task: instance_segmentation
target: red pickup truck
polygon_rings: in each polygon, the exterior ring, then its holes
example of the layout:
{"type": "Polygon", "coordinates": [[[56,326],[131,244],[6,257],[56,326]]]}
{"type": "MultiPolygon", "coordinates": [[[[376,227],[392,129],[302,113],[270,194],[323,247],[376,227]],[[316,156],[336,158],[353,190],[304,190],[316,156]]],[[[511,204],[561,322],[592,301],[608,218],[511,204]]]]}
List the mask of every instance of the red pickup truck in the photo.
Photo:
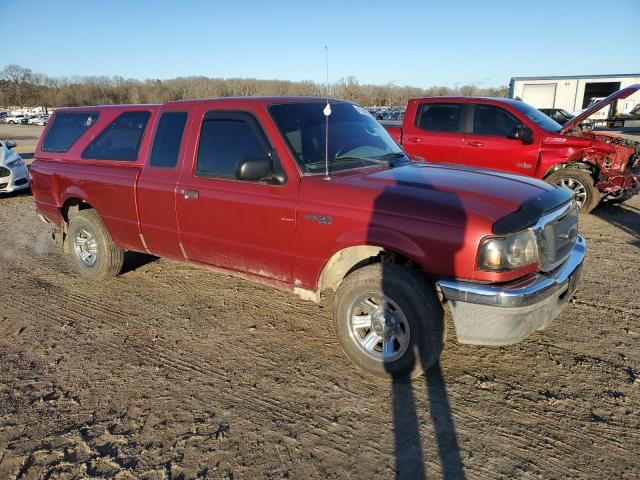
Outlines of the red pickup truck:
{"type": "Polygon", "coordinates": [[[337,335],[348,356],[365,371],[384,378],[411,375],[431,367],[439,357],[443,341],[443,300],[450,306],[459,342],[478,344],[511,344],[546,326],[561,311],[573,294],[585,253],[585,241],[577,235],[577,208],[569,190],[532,179],[478,169],[411,162],[382,126],[361,107],[349,102],[310,98],[238,98],[170,102],[164,105],[133,105],[56,109],[41,138],[31,170],[34,198],[41,218],[54,226],[55,234],[81,274],[94,279],[106,279],[120,273],[125,251],[138,251],[209,267],[298,293],[303,298],[320,302],[321,292],[335,291],[333,315],[337,335]]]}
{"type": "Polygon", "coordinates": [[[619,99],[628,97],[640,89],[639,84],[620,90],[585,111],[562,126],[535,108],[521,101],[501,98],[451,97],[432,97],[413,99],[409,101],[402,124],[385,124],[386,128],[407,153],[428,161],[470,165],[530,176],[570,188],[573,192],[581,212],[588,213],[604,198],[617,202],[625,201],[640,190],[640,143],[627,140],[618,136],[584,131],[578,126],[594,113],[619,99]]]}

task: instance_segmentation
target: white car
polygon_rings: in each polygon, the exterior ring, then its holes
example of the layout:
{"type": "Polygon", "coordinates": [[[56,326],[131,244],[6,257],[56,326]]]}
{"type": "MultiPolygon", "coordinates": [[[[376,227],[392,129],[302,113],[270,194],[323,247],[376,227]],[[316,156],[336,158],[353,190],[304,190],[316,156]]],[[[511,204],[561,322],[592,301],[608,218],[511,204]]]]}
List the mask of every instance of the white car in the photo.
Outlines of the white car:
{"type": "Polygon", "coordinates": [[[27,120],[27,123],[31,125],[39,125],[43,126],[47,124],[49,116],[50,115],[41,115],[34,117],[27,120]]]}
{"type": "Polygon", "coordinates": [[[23,114],[19,114],[15,115],[9,115],[4,118],[4,122],[8,124],[20,124],[24,118],[27,118],[27,116],[23,114]]]}
{"type": "Polygon", "coordinates": [[[17,145],[15,141],[8,140],[0,143],[0,193],[6,193],[29,188],[29,172],[22,158],[16,153],[10,150],[17,145]]]}

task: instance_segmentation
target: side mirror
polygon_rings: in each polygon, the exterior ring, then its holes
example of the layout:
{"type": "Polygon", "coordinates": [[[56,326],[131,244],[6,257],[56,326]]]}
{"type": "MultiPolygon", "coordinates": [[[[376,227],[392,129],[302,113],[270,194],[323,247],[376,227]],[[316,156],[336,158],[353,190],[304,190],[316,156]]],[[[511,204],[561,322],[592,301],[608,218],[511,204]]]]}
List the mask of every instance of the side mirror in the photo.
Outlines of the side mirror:
{"type": "Polygon", "coordinates": [[[524,145],[528,145],[532,144],[534,140],[533,137],[533,133],[530,128],[529,128],[524,125],[520,125],[516,127],[512,133],[508,135],[508,138],[514,139],[521,140],[524,145]]]}
{"type": "Polygon", "coordinates": [[[241,160],[238,164],[236,170],[236,178],[239,180],[255,182],[270,179],[273,172],[273,163],[271,157],[261,157],[257,158],[246,158],[241,160]]]}
{"type": "Polygon", "coordinates": [[[15,147],[16,147],[17,144],[16,141],[12,140],[6,140],[4,143],[4,144],[7,149],[11,149],[15,147]]]}

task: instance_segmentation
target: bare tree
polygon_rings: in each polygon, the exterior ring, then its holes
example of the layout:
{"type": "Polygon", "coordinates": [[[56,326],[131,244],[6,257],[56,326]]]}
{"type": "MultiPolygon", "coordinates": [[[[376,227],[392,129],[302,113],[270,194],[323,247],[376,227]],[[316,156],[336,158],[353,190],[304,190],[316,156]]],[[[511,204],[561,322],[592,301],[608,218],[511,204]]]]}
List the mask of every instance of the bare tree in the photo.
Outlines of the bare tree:
{"type": "Polygon", "coordinates": [[[15,64],[10,64],[5,67],[0,74],[0,78],[7,81],[13,98],[9,98],[17,105],[22,107],[26,91],[31,88],[33,77],[32,71],[28,69],[15,64]]]}
{"type": "MultiPolygon", "coordinates": [[[[260,80],[253,78],[210,78],[202,76],[182,77],[167,80],[151,79],[142,81],[115,76],[111,77],[99,76],[51,78],[16,65],[7,65],[0,73],[0,105],[65,106],[126,103],[163,103],[171,100],[236,96],[273,95],[279,96],[296,95],[324,97],[326,93],[326,85],[310,81],[295,82],[284,80],[260,80]]],[[[355,76],[347,76],[329,87],[331,96],[356,102],[368,106],[404,106],[409,98],[426,96],[465,95],[507,96],[508,87],[480,88],[473,85],[466,85],[456,89],[440,86],[421,88],[409,86],[361,84],[355,76]]]]}

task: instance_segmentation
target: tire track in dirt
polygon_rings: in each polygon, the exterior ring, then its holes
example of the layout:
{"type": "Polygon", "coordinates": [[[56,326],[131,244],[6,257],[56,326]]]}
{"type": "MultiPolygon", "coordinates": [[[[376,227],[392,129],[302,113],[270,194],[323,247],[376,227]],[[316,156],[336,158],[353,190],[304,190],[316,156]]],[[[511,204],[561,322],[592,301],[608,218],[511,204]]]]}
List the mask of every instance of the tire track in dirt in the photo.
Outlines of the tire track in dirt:
{"type": "MultiPolygon", "coordinates": [[[[97,285],[75,276],[59,254],[38,254],[35,247],[44,227],[34,216],[30,198],[13,198],[7,204],[0,198],[0,223],[22,231],[17,244],[12,229],[0,229],[0,240],[17,254],[9,259],[0,301],[9,304],[0,319],[0,427],[0,478],[23,467],[25,477],[59,476],[76,476],[129,474],[133,478],[196,478],[206,466],[210,477],[319,478],[389,478],[393,476],[393,423],[389,385],[373,382],[357,374],[341,354],[331,332],[330,308],[299,301],[287,293],[167,260],[150,262],[112,281],[97,285]],[[16,470],[2,468],[16,461],[16,470]],[[86,458],[75,450],[88,450],[86,458]]],[[[443,356],[443,373],[467,478],[583,478],[638,477],[640,467],[632,452],[640,447],[638,376],[638,296],[626,286],[637,272],[637,250],[630,235],[596,217],[581,222],[590,248],[577,301],[548,330],[508,349],[448,345],[443,356]]],[[[413,383],[425,464],[429,477],[436,478],[443,470],[423,379],[413,383]]]]}
{"type": "MultiPolygon", "coordinates": [[[[103,309],[103,302],[95,299],[90,300],[78,294],[73,294],[53,288],[48,291],[48,306],[39,303],[31,304],[18,300],[19,310],[29,314],[33,313],[49,320],[58,320],[62,326],[75,321],[86,330],[96,332],[102,329],[97,324],[104,319],[104,312],[110,309],[103,309]]],[[[144,361],[153,358],[152,363],[157,364],[157,358],[162,368],[174,371],[179,374],[183,373],[196,374],[207,379],[213,376],[223,380],[228,376],[217,372],[209,362],[199,365],[181,360],[185,353],[177,350],[171,345],[164,345],[159,341],[151,346],[143,344],[135,348],[135,352],[123,352],[121,346],[115,343],[102,343],[100,347],[121,357],[125,355],[135,362],[144,361]]],[[[304,415],[295,413],[291,408],[283,407],[276,403],[250,396],[237,390],[228,397],[228,403],[234,404],[239,403],[246,404],[253,411],[259,411],[268,416],[276,415],[280,420],[290,421],[294,418],[305,423],[309,419],[304,415]]],[[[333,454],[348,455],[345,450],[345,441],[333,435],[333,454]]],[[[144,320],[120,314],[121,319],[126,319],[127,324],[139,328],[144,327],[144,320]]],[[[326,442],[328,432],[326,428],[319,428],[306,433],[326,442]]],[[[316,416],[315,421],[331,422],[331,418],[316,416]]],[[[30,281],[23,281],[22,287],[28,285],[30,281]]],[[[373,453],[381,454],[374,448],[373,453]]]]}

